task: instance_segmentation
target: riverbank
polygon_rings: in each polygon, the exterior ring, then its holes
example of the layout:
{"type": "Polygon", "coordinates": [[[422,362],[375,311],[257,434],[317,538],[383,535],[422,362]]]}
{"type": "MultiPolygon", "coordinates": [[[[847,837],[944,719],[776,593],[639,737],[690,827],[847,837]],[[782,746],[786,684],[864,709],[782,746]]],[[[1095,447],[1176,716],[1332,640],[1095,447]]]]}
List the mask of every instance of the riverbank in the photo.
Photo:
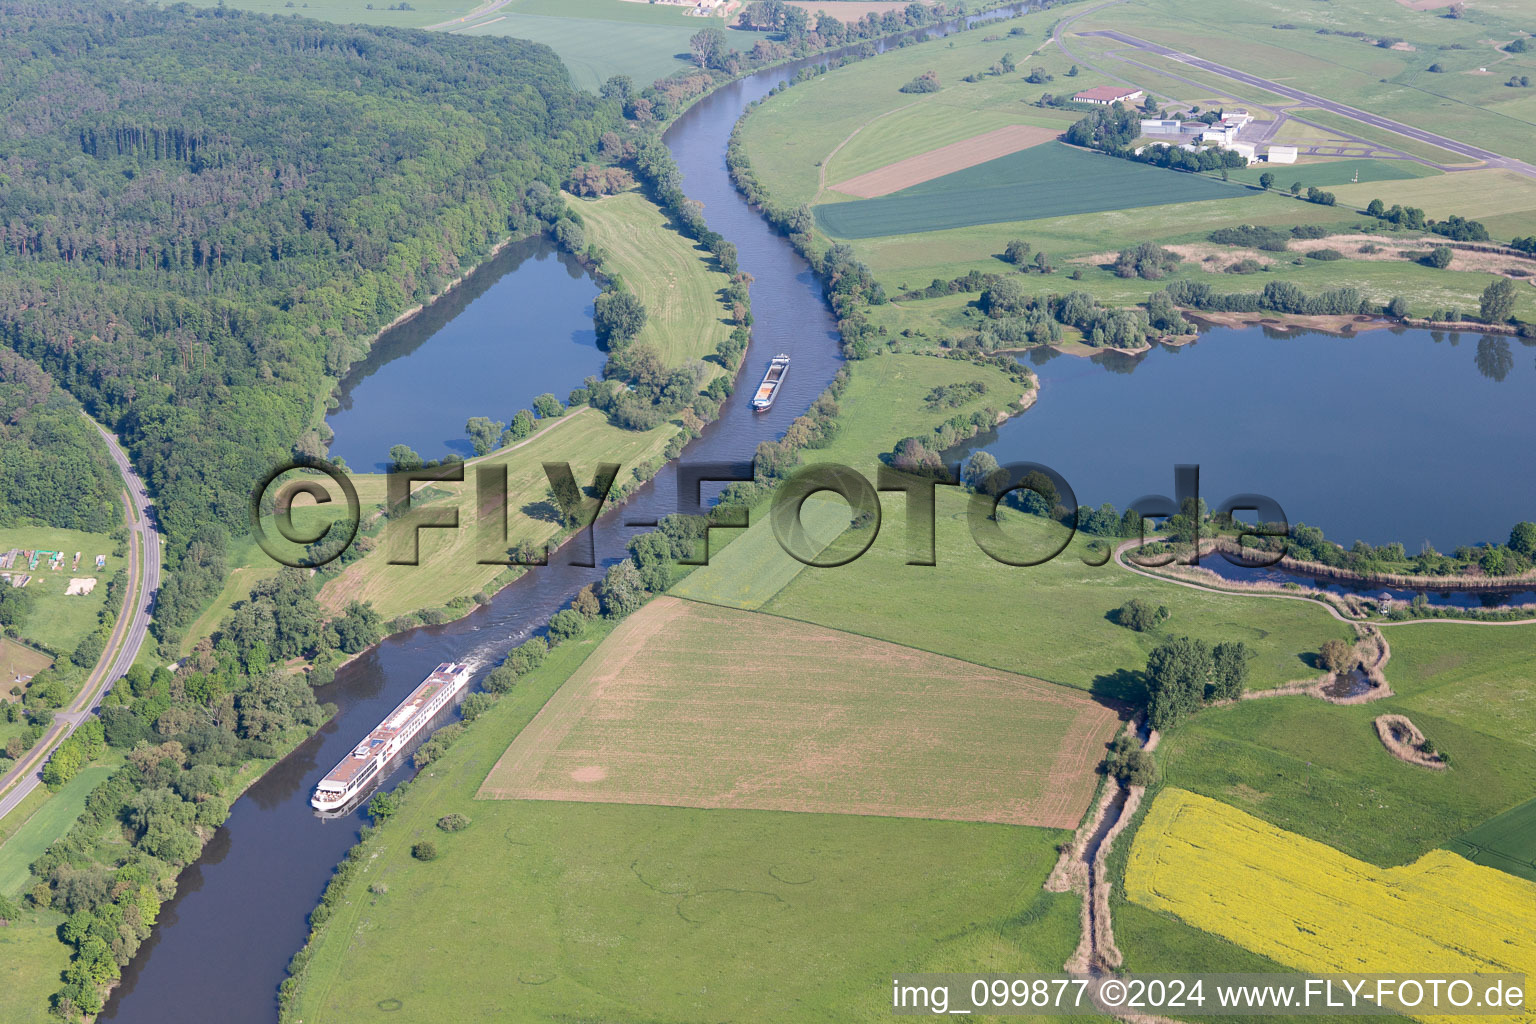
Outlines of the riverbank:
{"type": "MultiPolygon", "coordinates": [[[[669,227],[665,212],[642,194],[632,191],[589,202],[571,201],[593,245],[587,255],[607,278],[622,283],[647,308],[643,325],[628,345],[650,347],[668,372],[699,368],[691,386],[699,392],[692,404],[645,431],[618,426],[609,415],[588,405],[573,406],[552,422],[540,419],[532,436],[465,462],[465,483],[446,486],[454,492],[430,504],[439,511],[452,507],[461,528],[422,535],[418,565],[399,564],[398,539],[386,524],[382,539],[326,581],[320,592],[321,605],[337,613],[353,601],[370,602],[386,620],[425,614],[439,623],[474,609],[474,601],[490,597],[522,575],[519,568],[484,563],[519,548],[530,561],[577,532],[562,524],[560,511],[549,498],[545,464],[566,463],[581,483],[591,481],[602,463],[621,467],[604,507],[617,508],[713,420],[731,388],[710,382],[733,381],[740,369],[740,355],[730,360],[734,319],[750,317],[750,306],[726,304],[733,282],[714,257],[669,227]],[[488,551],[478,526],[481,512],[472,482],[484,469],[505,473],[507,520],[504,540],[488,551]]],[[[381,479],[360,475],[358,488],[382,494],[381,479]]],[[[364,516],[383,509],[382,500],[364,516]]]]}

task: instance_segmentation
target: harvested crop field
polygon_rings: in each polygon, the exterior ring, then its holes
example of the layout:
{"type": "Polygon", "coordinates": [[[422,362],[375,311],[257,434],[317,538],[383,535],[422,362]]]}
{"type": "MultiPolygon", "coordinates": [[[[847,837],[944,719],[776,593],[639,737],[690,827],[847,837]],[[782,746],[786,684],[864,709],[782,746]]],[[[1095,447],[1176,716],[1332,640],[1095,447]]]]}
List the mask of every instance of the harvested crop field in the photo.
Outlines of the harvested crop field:
{"type": "Polygon", "coordinates": [[[1165,169],[1054,143],[1037,145],[875,198],[817,205],[813,212],[826,233],[843,239],[858,239],[1071,215],[1213,199],[1227,199],[1258,196],[1261,192],[1201,175],[1165,169]]]}
{"type": "MultiPolygon", "coordinates": [[[[1158,797],[1138,832],[1125,873],[1126,894],[1133,902],[1176,915],[1184,921],[1299,970],[1329,973],[1531,973],[1536,970],[1536,884],[1471,862],[1444,850],[1433,850],[1412,864],[1384,869],[1269,824],[1225,804],[1178,789],[1167,789],[1158,797]]],[[[1491,1018],[1503,1021],[1530,1019],[1507,1015],[1491,1018]]]]}
{"type": "Polygon", "coordinates": [[[480,798],[557,800],[878,815],[1074,828],[1094,792],[1096,766],[1119,721],[1117,712],[1082,695],[1035,679],[792,620],[662,597],[627,619],[514,740],[480,787],[480,798]]]}
{"type": "Polygon", "coordinates": [[[834,191],[862,198],[882,196],[1050,141],[1060,134],[1059,130],[1026,125],[1010,125],[895,162],[830,186],[834,191]]]}
{"type": "Polygon", "coordinates": [[[1496,816],[1448,842],[1447,848],[1478,864],[1494,868],[1536,883],[1536,798],[1496,816]]]}

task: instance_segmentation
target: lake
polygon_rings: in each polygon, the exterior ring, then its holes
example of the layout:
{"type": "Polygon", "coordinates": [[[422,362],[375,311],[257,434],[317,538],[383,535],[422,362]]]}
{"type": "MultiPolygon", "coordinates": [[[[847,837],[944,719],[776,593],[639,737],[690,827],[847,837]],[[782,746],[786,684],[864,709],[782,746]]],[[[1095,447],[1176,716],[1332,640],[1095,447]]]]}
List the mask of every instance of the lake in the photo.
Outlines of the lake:
{"type": "Polygon", "coordinates": [[[329,453],[361,472],[387,469],[389,448],[404,443],[429,460],[451,453],[467,458],[475,453],[465,433],[465,420],[480,414],[505,423],[542,393],[553,393],[562,403],[587,375],[600,373],[607,356],[598,348],[591,315],[599,286],[578,262],[541,237],[515,242],[467,277],[460,285],[409,320],[385,332],[338,386],[339,405],[325,419],[335,437],[329,453]]]}
{"type": "Polygon", "coordinates": [[[1042,462],[1065,475],[1081,504],[1124,506],[1145,494],[1173,494],[1174,464],[1195,463],[1201,468],[1201,496],[1213,507],[1237,492],[1263,493],[1279,502],[1291,524],[1308,522],[1347,547],[1358,538],[1377,545],[1400,540],[1411,553],[1428,541],[1441,551],[1507,538],[1513,523],[1536,518],[1536,474],[1531,474],[1531,438],[1536,435],[1536,359],[1517,338],[1413,330],[1370,330],[1348,337],[1254,327],[1212,329],[1184,347],[1159,346],[1136,358],[1108,352],[1088,359],[1046,351],[1022,357],[1039,374],[1042,389],[1036,406],[963,449],[985,448],[1000,461],[1042,462]]]}

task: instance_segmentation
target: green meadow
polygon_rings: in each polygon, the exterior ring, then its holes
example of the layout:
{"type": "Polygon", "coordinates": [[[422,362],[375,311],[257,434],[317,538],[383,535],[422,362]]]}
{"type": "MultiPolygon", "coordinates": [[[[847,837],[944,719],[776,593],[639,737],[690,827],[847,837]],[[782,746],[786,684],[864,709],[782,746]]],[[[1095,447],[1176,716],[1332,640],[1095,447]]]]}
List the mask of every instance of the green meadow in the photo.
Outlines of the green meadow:
{"type": "Polygon", "coordinates": [[[368,863],[317,939],[295,1015],[311,1023],[356,1020],[359,1009],[377,1007],[399,1021],[495,1020],[885,1020],[889,1015],[889,978],[894,971],[1057,971],[1077,942],[1077,900],[1040,890],[1065,833],[1052,830],[875,817],[473,799],[482,781],[509,743],[608,631],[600,626],[579,641],[559,647],[415,781],[402,809],[379,829],[368,863]],[[450,835],[433,824],[449,812],[468,816],[469,827],[450,835]],[[411,846],[432,840],[440,853],[430,864],[412,858],[411,846]]]}
{"type": "Polygon", "coordinates": [[[1536,881],[1536,798],[1480,824],[1446,843],[1447,848],[1477,863],[1536,881]]]}
{"type": "Polygon", "coordinates": [[[628,74],[639,87],[693,66],[689,58],[689,38],[707,25],[721,25],[721,20],[689,17],[681,7],[614,0],[517,0],[485,17],[469,19],[464,27],[452,29],[456,34],[508,36],[532,40],[552,47],[570,71],[575,86],[595,92],[611,75],[628,74]]]}
{"type": "Polygon", "coordinates": [[[1536,783],[1536,717],[1531,700],[1536,677],[1528,663],[1533,627],[1416,623],[1383,627],[1393,654],[1385,672],[1395,696],[1362,705],[1336,706],[1308,697],[1272,698],[1204,711],[1166,737],[1159,751],[1165,781],[1235,805],[1256,816],[1380,865],[1407,863],[1433,847],[1449,844],[1460,853],[1469,844],[1518,861],[1532,818],[1528,797],[1536,783]],[[1385,711],[1405,714],[1452,759],[1449,771],[1433,771],[1397,760],[1380,744],[1371,722],[1385,711]]]}
{"type": "Polygon", "coordinates": [[[1338,158],[1319,162],[1290,165],[1254,164],[1250,167],[1228,171],[1231,180],[1257,185],[1262,175],[1273,174],[1275,187],[1289,189],[1294,182],[1306,187],[1314,186],[1327,187],[1353,183],[1356,174],[1361,184],[1404,180],[1436,176],[1444,173],[1414,162],[1402,160],[1360,159],[1338,158]]]}
{"type": "Polygon", "coordinates": [[[21,635],[61,654],[70,654],[84,637],[98,627],[99,613],[106,603],[106,585],[118,570],[126,567],[126,558],[115,554],[119,542],[106,535],[48,527],[18,527],[0,529],[0,554],[12,549],[64,551],[65,557],[58,571],[51,570],[46,559],[40,559],[35,570],[20,559],[10,573],[32,577],[25,590],[34,597],[33,609],[20,627],[21,635]],[[98,581],[90,594],[66,595],[70,578],[92,578],[98,581]],[[96,555],[106,555],[106,567],[99,571],[95,566],[96,555]],[[81,554],[78,568],[71,568],[76,551],[81,554]]]}
{"type": "MultiPolygon", "coordinates": [[[[1470,5],[1467,17],[1448,20],[1442,10],[1415,11],[1389,0],[1338,0],[1325,4],[1286,4],[1282,10],[1266,0],[1231,0],[1216,6],[1199,0],[1137,0],[1100,10],[1076,23],[1073,30],[1115,29],[1449,136],[1529,161],[1536,158],[1536,93],[1503,84],[1511,74],[1536,74],[1536,53],[1508,54],[1501,45],[1532,28],[1529,5],[1516,0],[1489,0],[1470,5]],[[1400,44],[1392,48],[1375,45],[1381,39],[1400,44]],[[1444,72],[1429,72],[1431,64],[1440,64],[1444,72]]],[[[1406,149],[1416,145],[1398,135],[1379,140],[1406,149]]],[[[1221,79],[1240,98],[1250,98],[1246,87],[1221,79]]],[[[1145,54],[1125,53],[1129,58],[1150,63],[1145,54]]],[[[1373,138],[1372,132],[1356,125],[1354,133],[1373,138]]],[[[1118,70],[1129,75],[1137,69],[1122,65],[1118,70]]],[[[1465,158],[1453,156],[1447,162],[1465,162],[1465,158]]]]}
{"type": "Polygon", "coordinates": [[[64,915],[50,911],[29,911],[5,927],[0,927],[0,1018],[8,1022],[24,1022],[57,1020],[47,1010],[51,996],[60,986],[63,973],[69,965],[70,951],[58,938],[58,930],[65,920],[64,915]]]}
{"type": "MultiPolygon", "coordinates": [[[[1210,643],[1241,639],[1253,650],[1249,687],[1262,688],[1313,674],[1305,659],[1326,639],[1352,635],[1314,602],[1245,600],[1152,580],[1110,565],[1092,567],[1083,560],[1100,558],[1079,537],[1064,553],[1040,566],[1015,567],[992,560],[972,539],[964,496],[940,487],[936,530],[937,566],[907,566],[904,511],[900,495],[885,496],[883,526],[875,545],[854,563],[836,568],[805,568],[761,610],[899,643],[1091,691],[1108,698],[1138,700],[1146,657],[1167,636],[1193,635],[1210,643]],[[1132,597],[1168,606],[1171,617],[1156,631],[1141,634],[1113,624],[1111,613],[1132,597]]],[[[1006,512],[1004,528],[1021,556],[1042,558],[1061,544],[1063,531],[1042,519],[1006,512]]]]}
{"type": "Polygon", "coordinates": [[[884,196],[865,200],[818,205],[815,209],[818,224],[831,236],[853,239],[912,234],[995,223],[1219,199],[1249,198],[1257,194],[1206,176],[1178,172],[1080,150],[1061,143],[1045,143],[884,196]]]}
{"type": "MultiPolygon", "coordinates": [[[[20,892],[30,878],[29,866],[58,838],[65,833],[84,809],[86,798],[94,787],[108,777],[124,761],[121,752],[110,748],[102,759],[87,766],[60,789],[23,814],[26,802],[8,815],[5,822],[10,834],[0,834],[0,896],[14,896],[20,892]]],[[[37,793],[48,793],[40,786],[37,793]]]]}

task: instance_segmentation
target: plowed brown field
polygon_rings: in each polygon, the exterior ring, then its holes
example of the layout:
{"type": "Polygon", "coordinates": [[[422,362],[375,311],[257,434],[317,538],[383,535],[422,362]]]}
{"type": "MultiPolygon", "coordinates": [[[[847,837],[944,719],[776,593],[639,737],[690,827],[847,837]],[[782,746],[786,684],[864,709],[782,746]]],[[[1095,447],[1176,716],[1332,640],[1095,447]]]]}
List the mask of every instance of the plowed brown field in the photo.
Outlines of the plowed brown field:
{"type": "Polygon", "coordinates": [[[835,191],[863,198],[881,196],[1052,140],[1061,133],[1056,129],[1024,125],[1013,125],[985,133],[889,164],[830,186],[835,191]]]}
{"type": "Polygon", "coordinates": [[[1118,713],[1080,693],[1033,679],[823,627],[752,612],[659,597],[616,629],[505,751],[479,790],[480,798],[560,800],[916,817],[1072,828],[1084,812],[1095,788],[1095,769],[1118,722],[1118,713]]]}

